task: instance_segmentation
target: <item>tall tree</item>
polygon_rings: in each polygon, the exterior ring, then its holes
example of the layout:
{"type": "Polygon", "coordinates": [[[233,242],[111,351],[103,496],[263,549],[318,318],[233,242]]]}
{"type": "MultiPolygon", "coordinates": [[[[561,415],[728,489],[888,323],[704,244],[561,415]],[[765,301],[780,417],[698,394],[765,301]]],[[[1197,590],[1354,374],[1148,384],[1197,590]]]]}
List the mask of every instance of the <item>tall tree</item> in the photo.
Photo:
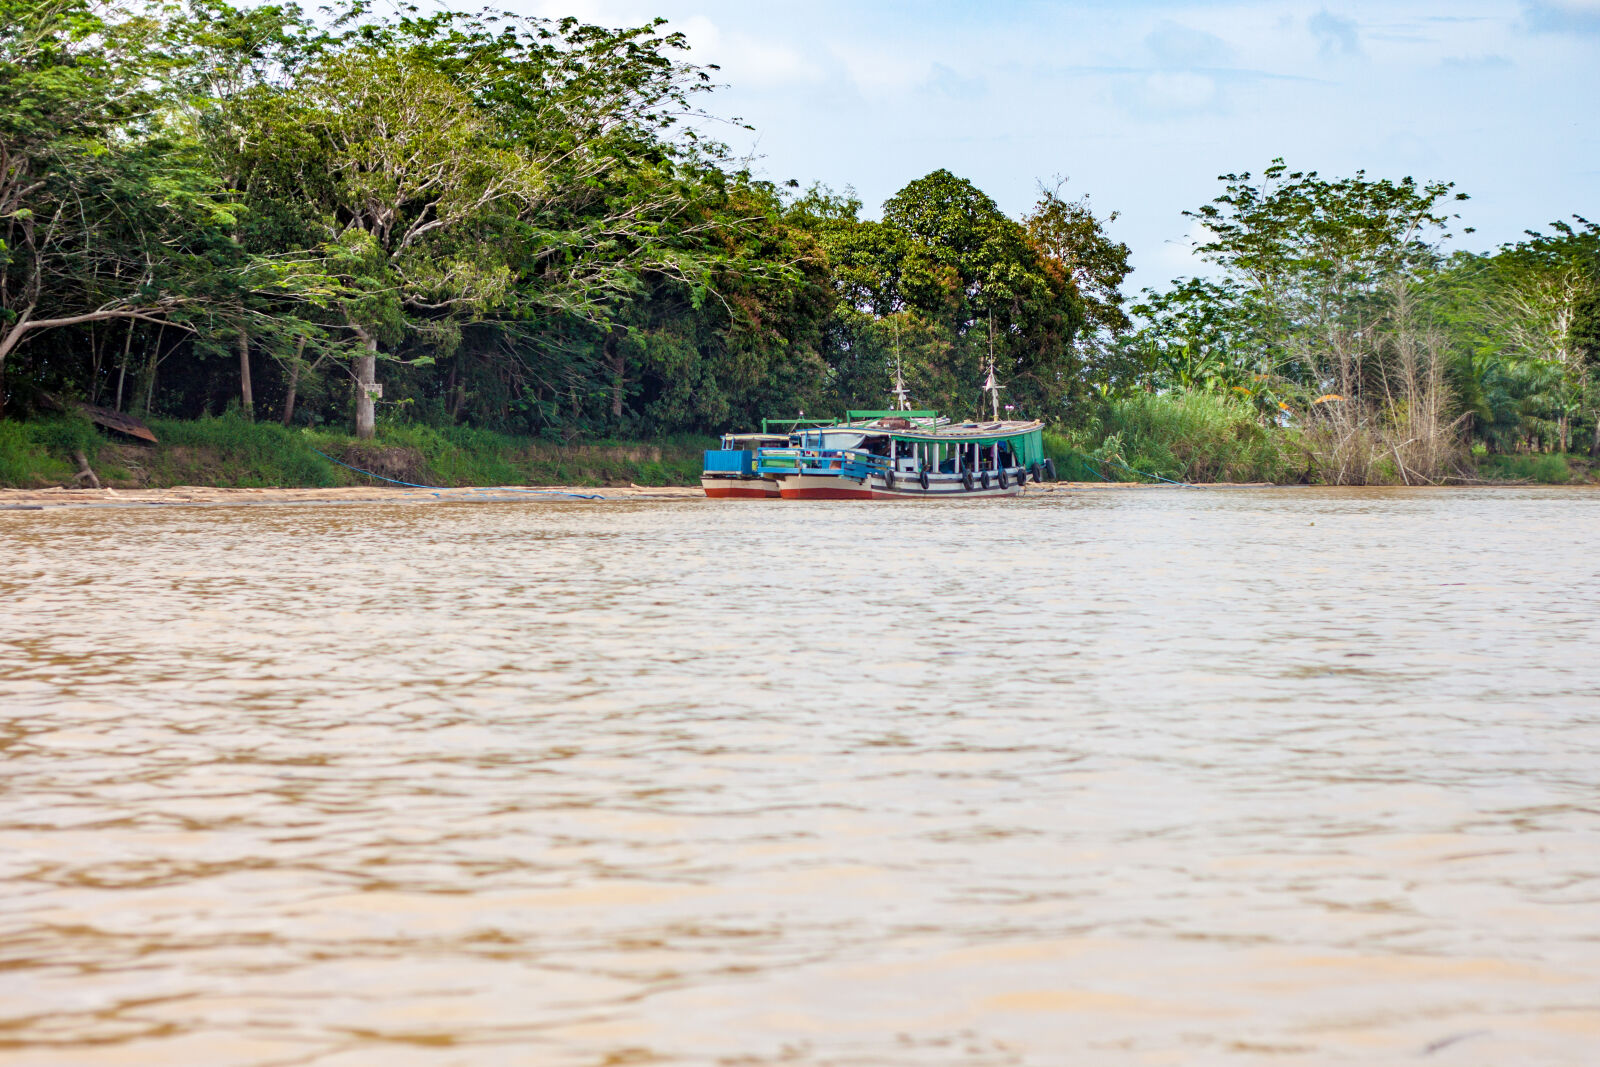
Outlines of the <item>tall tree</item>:
{"type": "Polygon", "coordinates": [[[841,314],[834,360],[846,402],[880,401],[888,392],[892,371],[889,353],[900,348],[912,394],[947,411],[977,411],[986,364],[992,350],[1010,399],[1037,416],[1059,418],[1065,401],[1082,387],[1073,341],[1083,318],[1082,305],[1065,265],[1046,255],[1021,225],[1003,214],[993,200],[968,181],[940,169],[910,183],[885,203],[881,224],[856,219],[859,203],[816,194],[804,201],[834,270],[841,314]]]}
{"type": "Polygon", "coordinates": [[[670,163],[675,151],[661,141],[704,74],[670,57],[683,38],[658,32],[658,24],[613,32],[575,22],[445,14],[353,29],[306,63],[289,87],[259,86],[239,96],[236,123],[252,132],[241,140],[239,170],[261,197],[309,205],[306,222],[344,292],[331,303],[360,346],[355,365],[358,435],[372,435],[377,357],[404,358],[406,345],[424,344],[411,358],[431,359],[451,351],[463,323],[494,316],[508,321],[543,312],[601,321],[614,298],[637,290],[643,269],[673,270],[673,256],[659,254],[658,230],[687,200],[669,169],[652,183],[628,183],[625,174],[670,163]]]}
{"type": "Polygon", "coordinates": [[[111,320],[163,321],[186,303],[185,290],[195,271],[203,269],[232,213],[187,134],[170,122],[161,21],[82,0],[0,0],[0,407],[4,404],[3,370],[20,344],[43,331],[111,320]]]}

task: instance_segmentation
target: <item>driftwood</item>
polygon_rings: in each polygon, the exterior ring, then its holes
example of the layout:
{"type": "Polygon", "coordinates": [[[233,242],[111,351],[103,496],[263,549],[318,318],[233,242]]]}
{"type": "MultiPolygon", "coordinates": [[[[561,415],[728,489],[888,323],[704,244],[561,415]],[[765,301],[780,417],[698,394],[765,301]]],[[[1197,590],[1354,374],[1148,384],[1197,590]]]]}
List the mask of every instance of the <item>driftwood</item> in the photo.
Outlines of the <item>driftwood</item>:
{"type": "Polygon", "coordinates": [[[82,450],[74,450],[73,458],[80,468],[74,478],[74,482],[80,486],[86,483],[88,487],[97,490],[101,488],[100,481],[89,465],[87,458],[82,450]]]}

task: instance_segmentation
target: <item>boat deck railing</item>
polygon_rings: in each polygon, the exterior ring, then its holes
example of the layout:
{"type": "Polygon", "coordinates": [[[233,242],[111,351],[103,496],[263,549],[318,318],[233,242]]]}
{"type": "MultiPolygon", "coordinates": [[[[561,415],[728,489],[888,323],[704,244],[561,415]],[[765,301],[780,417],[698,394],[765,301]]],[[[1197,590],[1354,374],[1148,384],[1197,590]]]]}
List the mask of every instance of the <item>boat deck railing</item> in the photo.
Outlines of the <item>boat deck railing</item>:
{"type": "Polygon", "coordinates": [[[762,449],[757,453],[757,471],[762,474],[786,475],[799,474],[836,475],[860,481],[873,473],[887,471],[891,465],[888,457],[852,449],[818,449],[791,447],[762,449]]]}

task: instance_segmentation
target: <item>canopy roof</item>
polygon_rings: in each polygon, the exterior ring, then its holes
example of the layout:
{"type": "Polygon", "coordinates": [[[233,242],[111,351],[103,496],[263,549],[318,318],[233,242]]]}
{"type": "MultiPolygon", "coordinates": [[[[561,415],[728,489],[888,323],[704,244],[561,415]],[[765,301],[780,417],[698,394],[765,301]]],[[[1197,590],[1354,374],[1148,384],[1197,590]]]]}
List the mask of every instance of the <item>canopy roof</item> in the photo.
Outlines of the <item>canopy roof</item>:
{"type": "Polygon", "coordinates": [[[751,433],[731,433],[722,435],[723,439],[732,442],[773,442],[781,446],[788,442],[788,434],[751,433]]]}
{"type": "Polygon", "coordinates": [[[852,412],[844,423],[805,429],[799,433],[853,432],[876,436],[884,433],[899,441],[976,442],[988,443],[1039,431],[1043,425],[1039,420],[955,423],[941,418],[932,412],[852,412]]]}

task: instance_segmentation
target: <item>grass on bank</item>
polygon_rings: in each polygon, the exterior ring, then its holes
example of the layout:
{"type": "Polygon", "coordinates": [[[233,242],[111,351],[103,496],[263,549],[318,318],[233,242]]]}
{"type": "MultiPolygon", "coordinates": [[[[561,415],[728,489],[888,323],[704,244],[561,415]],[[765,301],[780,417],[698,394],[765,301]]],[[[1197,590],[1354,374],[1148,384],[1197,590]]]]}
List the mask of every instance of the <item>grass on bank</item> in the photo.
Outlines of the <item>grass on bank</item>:
{"type": "Polygon", "coordinates": [[[1279,482],[1299,480],[1294,443],[1282,429],[1263,427],[1252,408],[1226,397],[1202,392],[1172,394],[1136,394],[1106,402],[1090,422],[1064,434],[1045,433],[1045,445],[1063,481],[1152,481],[1152,476],[1185,482],[1279,482]]]}
{"type": "Polygon", "coordinates": [[[708,439],[684,435],[648,443],[602,441],[567,444],[511,436],[478,429],[381,423],[374,441],[360,441],[347,435],[308,429],[287,429],[273,422],[253,422],[231,413],[192,421],[154,419],[148,423],[161,443],[150,445],[100,433],[85,417],[61,416],[20,422],[0,421],[0,487],[33,488],[72,484],[77,468],[71,452],[82,449],[103,485],[119,488],[163,488],[178,485],[234,487],[320,487],[385,484],[337,465],[318,453],[398,481],[439,486],[523,484],[597,486],[635,484],[655,486],[697,484],[708,439]]]}
{"type": "MultiPolygon", "coordinates": [[[[714,446],[712,439],[685,435],[647,443],[610,441],[562,443],[511,436],[473,428],[381,423],[375,440],[362,442],[344,434],[253,422],[233,413],[193,421],[151,420],[161,444],[152,446],[103,433],[82,416],[56,416],[21,422],[0,420],[0,487],[31,488],[75,484],[74,451],[84,453],[103,485],[119,488],[161,488],[179,485],[235,487],[319,487],[384,484],[331,463],[317,452],[397,481],[431,485],[696,485],[703,449],[714,446]]],[[[1193,391],[1185,394],[1139,394],[1105,403],[1094,416],[1069,432],[1045,432],[1044,444],[1062,480],[1148,482],[1155,476],[1188,483],[1325,481],[1294,427],[1264,426],[1250,406],[1223,396],[1193,391]]],[[[1570,454],[1473,455],[1464,474],[1482,480],[1555,485],[1595,481],[1596,465],[1587,457],[1570,454]]]]}
{"type": "Polygon", "coordinates": [[[1553,485],[1560,485],[1586,480],[1592,473],[1593,463],[1585,456],[1551,453],[1547,454],[1481,454],[1474,457],[1478,477],[1488,480],[1501,480],[1553,485]]]}

